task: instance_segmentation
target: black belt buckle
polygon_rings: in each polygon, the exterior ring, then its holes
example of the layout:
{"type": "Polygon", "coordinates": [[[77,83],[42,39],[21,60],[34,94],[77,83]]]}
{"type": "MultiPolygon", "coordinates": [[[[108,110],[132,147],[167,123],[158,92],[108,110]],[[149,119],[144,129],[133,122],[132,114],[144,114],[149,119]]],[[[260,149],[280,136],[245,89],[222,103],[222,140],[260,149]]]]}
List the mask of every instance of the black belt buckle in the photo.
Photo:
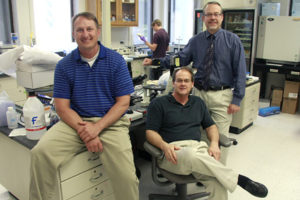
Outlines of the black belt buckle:
{"type": "Polygon", "coordinates": [[[229,86],[210,86],[208,90],[218,91],[219,90],[224,90],[230,88],[229,86]]]}
{"type": "Polygon", "coordinates": [[[198,90],[202,90],[207,91],[211,90],[212,91],[224,90],[230,88],[230,86],[210,86],[207,88],[206,88],[200,83],[196,80],[195,79],[194,85],[198,90]]]}

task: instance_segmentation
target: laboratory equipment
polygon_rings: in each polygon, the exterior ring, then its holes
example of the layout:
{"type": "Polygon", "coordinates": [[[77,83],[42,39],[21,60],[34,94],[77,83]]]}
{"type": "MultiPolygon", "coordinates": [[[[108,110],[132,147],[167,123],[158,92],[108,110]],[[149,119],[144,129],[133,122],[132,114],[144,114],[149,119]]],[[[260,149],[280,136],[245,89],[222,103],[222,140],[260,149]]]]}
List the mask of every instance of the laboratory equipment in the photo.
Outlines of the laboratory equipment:
{"type": "Polygon", "coordinates": [[[15,107],[15,106],[14,102],[10,100],[6,92],[4,90],[0,95],[0,126],[7,126],[7,123],[6,112],[9,106],[10,107],[15,107]]]}
{"type": "Polygon", "coordinates": [[[19,41],[18,34],[16,33],[11,33],[11,44],[15,46],[18,45],[19,45],[19,41]]]}
{"type": "Polygon", "coordinates": [[[259,23],[258,37],[256,58],[265,59],[265,60],[277,63],[300,63],[300,44],[299,40],[300,32],[300,17],[288,16],[261,16],[259,23]]]}
{"type": "Polygon", "coordinates": [[[16,61],[17,67],[16,73],[17,77],[17,83],[25,88],[34,89],[35,89],[51,85],[53,85],[54,77],[54,72],[56,65],[57,64],[29,64],[24,62],[18,61],[16,61]]]}
{"type": "Polygon", "coordinates": [[[268,3],[262,3],[261,8],[261,16],[280,16],[280,3],[266,2],[268,3]]]}
{"type": "Polygon", "coordinates": [[[18,118],[17,113],[14,108],[15,107],[10,107],[12,106],[8,107],[8,109],[6,113],[7,121],[7,125],[9,129],[14,129],[18,127],[18,118]]]}

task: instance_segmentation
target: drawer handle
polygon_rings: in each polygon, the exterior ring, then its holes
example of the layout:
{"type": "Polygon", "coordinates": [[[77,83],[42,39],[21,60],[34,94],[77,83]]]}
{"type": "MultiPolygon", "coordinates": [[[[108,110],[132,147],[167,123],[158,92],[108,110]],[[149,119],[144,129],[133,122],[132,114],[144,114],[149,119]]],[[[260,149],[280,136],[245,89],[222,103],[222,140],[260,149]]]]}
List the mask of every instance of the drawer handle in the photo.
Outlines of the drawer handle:
{"type": "Polygon", "coordinates": [[[88,161],[90,161],[91,162],[99,159],[99,155],[94,153],[93,154],[89,159],[88,157],[88,161]]]}
{"type": "Polygon", "coordinates": [[[104,175],[101,173],[99,173],[98,176],[92,177],[89,179],[91,182],[95,182],[104,175]]]}
{"type": "Polygon", "coordinates": [[[103,195],[104,191],[102,189],[100,192],[96,194],[92,194],[91,197],[92,200],[97,200],[98,199],[103,195]]]}

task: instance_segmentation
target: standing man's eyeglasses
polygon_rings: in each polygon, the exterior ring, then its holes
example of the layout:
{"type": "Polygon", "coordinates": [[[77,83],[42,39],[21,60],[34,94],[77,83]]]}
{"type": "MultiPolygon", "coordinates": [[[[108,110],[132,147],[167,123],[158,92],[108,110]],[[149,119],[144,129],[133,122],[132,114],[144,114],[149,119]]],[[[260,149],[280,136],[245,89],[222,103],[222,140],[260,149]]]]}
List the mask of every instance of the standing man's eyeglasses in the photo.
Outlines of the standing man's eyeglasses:
{"type": "Polygon", "coordinates": [[[206,14],[205,15],[205,16],[211,18],[212,16],[217,17],[221,16],[223,14],[221,13],[208,13],[206,14]]]}

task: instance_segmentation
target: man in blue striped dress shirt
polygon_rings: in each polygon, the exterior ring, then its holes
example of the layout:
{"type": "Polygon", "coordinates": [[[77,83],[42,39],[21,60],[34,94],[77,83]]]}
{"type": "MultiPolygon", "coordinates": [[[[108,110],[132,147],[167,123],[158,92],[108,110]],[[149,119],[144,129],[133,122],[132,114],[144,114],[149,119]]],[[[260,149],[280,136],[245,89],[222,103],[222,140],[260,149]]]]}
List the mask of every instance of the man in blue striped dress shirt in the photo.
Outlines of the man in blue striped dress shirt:
{"type": "Polygon", "coordinates": [[[129,106],[130,100],[130,94],[134,91],[132,81],[128,71],[126,63],[121,55],[103,46],[98,40],[100,34],[100,30],[98,22],[95,16],[90,13],[85,12],[77,14],[73,19],[73,36],[78,44],[78,48],[74,50],[64,58],[57,64],[55,72],[54,87],[55,108],[61,120],[50,129],[41,139],[32,151],[31,181],[30,188],[30,200],[55,200],[60,199],[58,196],[58,182],[56,178],[59,167],[70,159],[77,153],[86,148],[90,152],[100,153],[100,158],[110,179],[116,200],[126,199],[135,200],[139,199],[138,188],[138,180],[135,174],[135,170],[129,135],[129,120],[123,116],[126,112],[129,106]]]}

